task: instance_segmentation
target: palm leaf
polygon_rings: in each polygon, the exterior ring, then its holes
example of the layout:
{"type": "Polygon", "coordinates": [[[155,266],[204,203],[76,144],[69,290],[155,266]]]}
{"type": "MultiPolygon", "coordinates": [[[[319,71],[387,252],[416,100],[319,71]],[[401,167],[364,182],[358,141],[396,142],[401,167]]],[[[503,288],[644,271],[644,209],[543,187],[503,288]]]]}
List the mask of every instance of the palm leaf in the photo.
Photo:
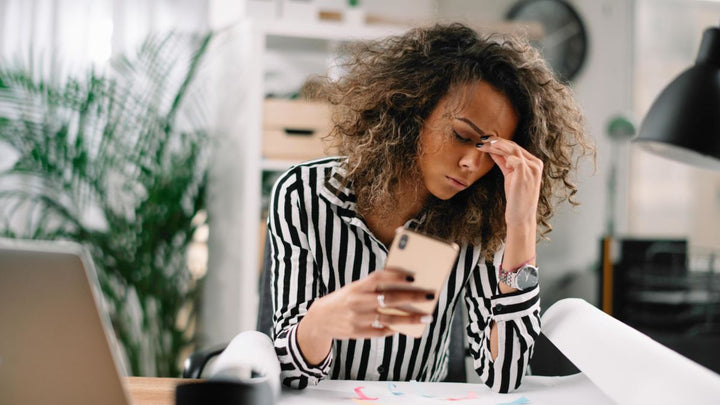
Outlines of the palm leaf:
{"type": "Polygon", "coordinates": [[[80,241],[89,247],[97,265],[102,289],[109,304],[112,320],[134,374],[177,376],[180,353],[193,340],[176,326],[177,313],[194,301],[196,287],[187,269],[185,251],[194,231],[191,219],[204,208],[207,156],[206,120],[200,90],[194,87],[212,35],[195,36],[172,33],[148,37],[135,55],[115,58],[104,75],[90,69],[83,78],[54,77],[47,80],[37,77],[32,66],[0,66],[0,140],[19,153],[11,168],[0,174],[0,230],[5,236],[44,239],[70,239],[80,241]]]}

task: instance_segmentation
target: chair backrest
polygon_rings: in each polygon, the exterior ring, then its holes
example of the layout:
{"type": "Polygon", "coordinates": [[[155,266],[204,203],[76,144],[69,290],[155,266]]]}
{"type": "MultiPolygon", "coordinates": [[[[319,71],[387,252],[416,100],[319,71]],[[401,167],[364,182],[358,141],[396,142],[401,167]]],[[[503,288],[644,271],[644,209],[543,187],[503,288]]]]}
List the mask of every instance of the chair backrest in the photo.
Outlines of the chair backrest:
{"type": "Polygon", "coordinates": [[[466,372],[465,361],[468,351],[466,345],[465,320],[463,308],[463,303],[458,303],[458,307],[454,316],[451,326],[448,365],[448,373],[444,381],[447,382],[467,382],[467,376],[466,372]]]}
{"type": "Polygon", "coordinates": [[[273,300],[271,294],[271,252],[269,235],[266,233],[264,244],[263,264],[259,282],[259,303],[256,327],[257,330],[271,337],[272,327],[272,320],[274,311],[273,306],[273,300]]]}
{"type": "MultiPolygon", "coordinates": [[[[270,251],[270,240],[267,234],[264,242],[263,265],[259,281],[259,303],[256,330],[270,336],[272,329],[273,301],[271,296],[270,251]]],[[[210,361],[224,351],[228,344],[227,342],[222,344],[196,351],[187,358],[184,365],[182,375],[183,378],[201,378],[206,367],[210,361]]]]}

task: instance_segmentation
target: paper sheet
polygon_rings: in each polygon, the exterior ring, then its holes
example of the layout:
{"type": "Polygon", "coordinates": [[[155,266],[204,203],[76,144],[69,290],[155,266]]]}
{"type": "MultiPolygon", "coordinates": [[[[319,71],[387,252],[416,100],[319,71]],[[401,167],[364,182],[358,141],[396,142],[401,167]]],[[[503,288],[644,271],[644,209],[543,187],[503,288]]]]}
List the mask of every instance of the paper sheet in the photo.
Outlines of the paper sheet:
{"type": "Polygon", "coordinates": [[[616,402],[622,404],[720,404],[720,375],[678,354],[580,299],[563,299],[547,309],[542,318],[542,330],[549,340],[569,359],[601,390],[616,402]]]}
{"type": "Polygon", "coordinates": [[[278,405],[319,405],[340,404],[363,405],[421,404],[476,405],[486,404],[491,405],[579,405],[612,404],[611,400],[600,391],[582,374],[564,377],[552,377],[526,376],[520,389],[508,394],[498,394],[491,391],[487,386],[480,384],[401,382],[331,380],[320,381],[319,385],[300,391],[284,388],[278,405]]]}

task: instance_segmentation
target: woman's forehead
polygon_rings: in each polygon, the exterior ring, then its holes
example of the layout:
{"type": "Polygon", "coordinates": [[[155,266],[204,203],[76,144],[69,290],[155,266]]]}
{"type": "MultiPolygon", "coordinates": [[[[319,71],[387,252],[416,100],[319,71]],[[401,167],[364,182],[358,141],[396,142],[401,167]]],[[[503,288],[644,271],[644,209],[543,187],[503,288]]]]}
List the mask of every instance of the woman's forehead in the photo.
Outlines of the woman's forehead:
{"type": "Polygon", "coordinates": [[[486,81],[475,81],[475,82],[459,84],[452,86],[440,100],[438,104],[445,110],[443,115],[449,118],[453,118],[459,114],[461,114],[468,109],[479,105],[483,105],[484,100],[490,100],[497,101],[497,96],[504,101],[505,104],[510,107],[517,117],[517,109],[513,104],[509,97],[501,90],[486,81]]]}

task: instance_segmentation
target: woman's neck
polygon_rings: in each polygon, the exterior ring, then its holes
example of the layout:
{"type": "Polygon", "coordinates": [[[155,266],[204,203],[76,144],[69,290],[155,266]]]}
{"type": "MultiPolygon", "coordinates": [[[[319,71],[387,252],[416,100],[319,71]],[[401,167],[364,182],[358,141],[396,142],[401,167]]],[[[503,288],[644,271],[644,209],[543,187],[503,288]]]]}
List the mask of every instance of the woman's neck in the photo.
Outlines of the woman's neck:
{"type": "Polygon", "coordinates": [[[417,217],[422,210],[428,198],[429,194],[423,185],[408,184],[406,183],[399,186],[395,194],[395,199],[397,202],[391,212],[380,212],[376,209],[365,215],[365,221],[369,228],[373,233],[385,246],[389,246],[394,236],[395,229],[403,225],[409,220],[417,217]]]}

